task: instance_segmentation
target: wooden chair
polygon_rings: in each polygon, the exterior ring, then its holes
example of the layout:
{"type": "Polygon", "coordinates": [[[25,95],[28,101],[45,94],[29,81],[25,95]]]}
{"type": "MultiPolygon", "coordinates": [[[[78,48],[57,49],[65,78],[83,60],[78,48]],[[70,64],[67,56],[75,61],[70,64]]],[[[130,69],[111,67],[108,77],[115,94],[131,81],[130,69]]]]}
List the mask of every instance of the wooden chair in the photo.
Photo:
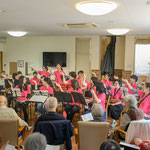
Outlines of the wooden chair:
{"type": "Polygon", "coordinates": [[[120,129],[116,129],[114,132],[114,138],[116,142],[120,143],[121,141],[125,141],[119,138],[119,134],[122,133],[125,137],[126,132],[125,131],[120,129]]]}
{"type": "Polygon", "coordinates": [[[24,142],[25,134],[25,127],[19,127],[19,121],[16,119],[0,119],[0,137],[2,140],[2,142],[0,144],[1,147],[6,141],[9,141],[9,144],[14,146],[19,150],[20,150],[20,145],[23,140],[24,142]],[[20,136],[19,138],[19,134],[23,134],[20,136]]]}
{"type": "Polygon", "coordinates": [[[79,149],[82,150],[97,150],[101,147],[100,146],[107,138],[109,130],[109,125],[111,125],[107,122],[89,122],[79,121],[79,149]]]}

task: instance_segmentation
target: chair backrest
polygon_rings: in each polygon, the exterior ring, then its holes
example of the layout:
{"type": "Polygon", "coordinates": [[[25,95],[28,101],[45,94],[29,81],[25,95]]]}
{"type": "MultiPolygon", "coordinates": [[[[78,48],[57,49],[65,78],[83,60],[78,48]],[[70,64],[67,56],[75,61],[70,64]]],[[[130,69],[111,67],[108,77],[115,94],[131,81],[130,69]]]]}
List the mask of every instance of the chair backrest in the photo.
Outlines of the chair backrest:
{"type": "Polygon", "coordinates": [[[1,146],[7,141],[9,141],[9,144],[15,146],[19,145],[18,144],[18,123],[17,119],[0,119],[0,137],[2,141],[1,140],[0,146],[1,146]]]}
{"type": "Polygon", "coordinates": [[[109,127],[110,124],[107,122],[89,122],[79,121],[79,149],[82,150],[99,150],[101,144],[106,140],[108,135],[109,127]]]}
{"type": "Polygon", "coordinates": [[[142,119],[142,120],[131,121],[127,131],[125,140],[128,144],[129,143],[136,138],[140,138],[144,140],[150,140],[150,120],[146,120],[142,119]]]}

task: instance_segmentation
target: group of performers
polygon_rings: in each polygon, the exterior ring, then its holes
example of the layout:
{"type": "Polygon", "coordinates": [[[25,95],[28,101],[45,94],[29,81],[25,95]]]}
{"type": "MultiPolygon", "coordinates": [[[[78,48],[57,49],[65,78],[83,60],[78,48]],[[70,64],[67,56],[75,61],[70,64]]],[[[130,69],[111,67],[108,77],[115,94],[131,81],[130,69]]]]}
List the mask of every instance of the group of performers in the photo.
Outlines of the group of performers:
{"type": "MultiPolygon", "coordinates": [[[[108,116],[113,119],[118,120],[120,115],[124,108],[124,103],[123,96],[122,87],[128,88],[129,94],[135,95],[139,103],[139,108],[141,108],[145,114],[145,118],[150,118],[150,83],[148,82],[144,83],[142,89],[138,87],[137,80],[138,82],[138,77],[135,75],[130,76],[130,82],[126,79],[121,79],[116,75],[114,75],[113,79],[114,80],[110,81],[110,75],[106,72],[103,80],[99,80],[94,72],[92,72],[91,82],[87,81],[84,71],[80,70],[77,76],[76,72],[72,71],[69,73],[69,77],[66,81],[66,76],[60,64],[56,65],[57,71],[52,71],[52,67],[45,66],[39,71],[32,67],[33,72],[33,76],[30,80],[30,84],[28,83],[27,78],[23,76],[21,72],[13,73],[11,82],[9,79],[8,81],[10,85],[10,89],[15,88],[20,89],[22,97],[18,97],[15,106],[15,111],[18,112],[18,107],[21,107],[23,109],[25,122],[28,118],[26,109],[32,90],[47,90],[50,96],[54,96],[54,90],[56,90],[69,93],[74,92],[80,93],[84,95],[87,90],[91,93],[91,97],[85,98],[85,102],[90,106],[96,103],[101,104],[103,108],[104,112],[103,119],[105,119],[106,115],[106,108],[105,103],[106,99],[106,95],[109,95],[110,99],[121,100],[123,101],[117,101],[111,104],[108,108],[108,116]],[[68,85],[66,90],[62,90],[62,84],[68,85]],[[51,81],[51,74],[55,75],[55,81],[51,81]],[[38,79],[38,73],[41,76],[38,79]]],[[[83,105],[79,103],[75,103],[73,99],[73,102],[65,105],[65,111],[67,115],[67,119],[72,120],[75,113],[79,112],[83,105]]],[[[41,102],[35,106],[36,108],[35,110],[40,114],[48,111],[45,106],[41,102]]],[[[8,101],[9,108],[13,98],[10,94],[8,101]]],[[[4,78],[8,78],[4,75],[3,76],[4,78]]]]}

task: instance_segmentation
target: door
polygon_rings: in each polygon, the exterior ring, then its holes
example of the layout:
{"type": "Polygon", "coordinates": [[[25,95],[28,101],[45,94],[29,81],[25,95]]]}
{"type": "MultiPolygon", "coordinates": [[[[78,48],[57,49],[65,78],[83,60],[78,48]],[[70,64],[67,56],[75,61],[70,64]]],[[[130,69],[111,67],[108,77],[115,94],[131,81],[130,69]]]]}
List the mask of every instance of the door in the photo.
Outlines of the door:
{"type": "Polygon", "coordinates": [[[15,72],[17,72],[17,62],[10,62],[9,67],[10,65],[10,75],[11,75],[15,72]]]}
{"type": "Polygon", "coordinates": [[[90,57],[91,59],[90,51],[91,39],[89,38],[77,38],[76,41],[76,72],[80,71],[78,70],[83,70],[85,73],[87,77],[88,82],[90,80],[91,72],[91,61],[90,57]]]}
{"type": "Polygon", "coordinates": [[[3,54],[4,53],[0,52],[0,72],[4,71],[3,70],[3,54]]]}

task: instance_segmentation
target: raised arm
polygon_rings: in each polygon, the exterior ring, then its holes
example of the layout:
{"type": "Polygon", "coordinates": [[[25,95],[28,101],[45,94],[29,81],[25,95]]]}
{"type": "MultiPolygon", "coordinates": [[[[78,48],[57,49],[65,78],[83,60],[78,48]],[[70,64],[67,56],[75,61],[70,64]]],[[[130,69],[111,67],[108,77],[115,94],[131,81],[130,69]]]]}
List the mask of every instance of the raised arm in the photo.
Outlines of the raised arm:
{"type": "Polygon", "coordinates": [[[94,90],[92,88],[91,92],[93,96],[94,102],[97,103],[99,102],[99,100],[94,90]]]}
{"type": "Polygon", "coordinates": [[[122,81],[123,81],[127,84],[131,91],[138,94],[138,90],[133,88],[129,83],[127,79],[122,79],[122,81]]]}

